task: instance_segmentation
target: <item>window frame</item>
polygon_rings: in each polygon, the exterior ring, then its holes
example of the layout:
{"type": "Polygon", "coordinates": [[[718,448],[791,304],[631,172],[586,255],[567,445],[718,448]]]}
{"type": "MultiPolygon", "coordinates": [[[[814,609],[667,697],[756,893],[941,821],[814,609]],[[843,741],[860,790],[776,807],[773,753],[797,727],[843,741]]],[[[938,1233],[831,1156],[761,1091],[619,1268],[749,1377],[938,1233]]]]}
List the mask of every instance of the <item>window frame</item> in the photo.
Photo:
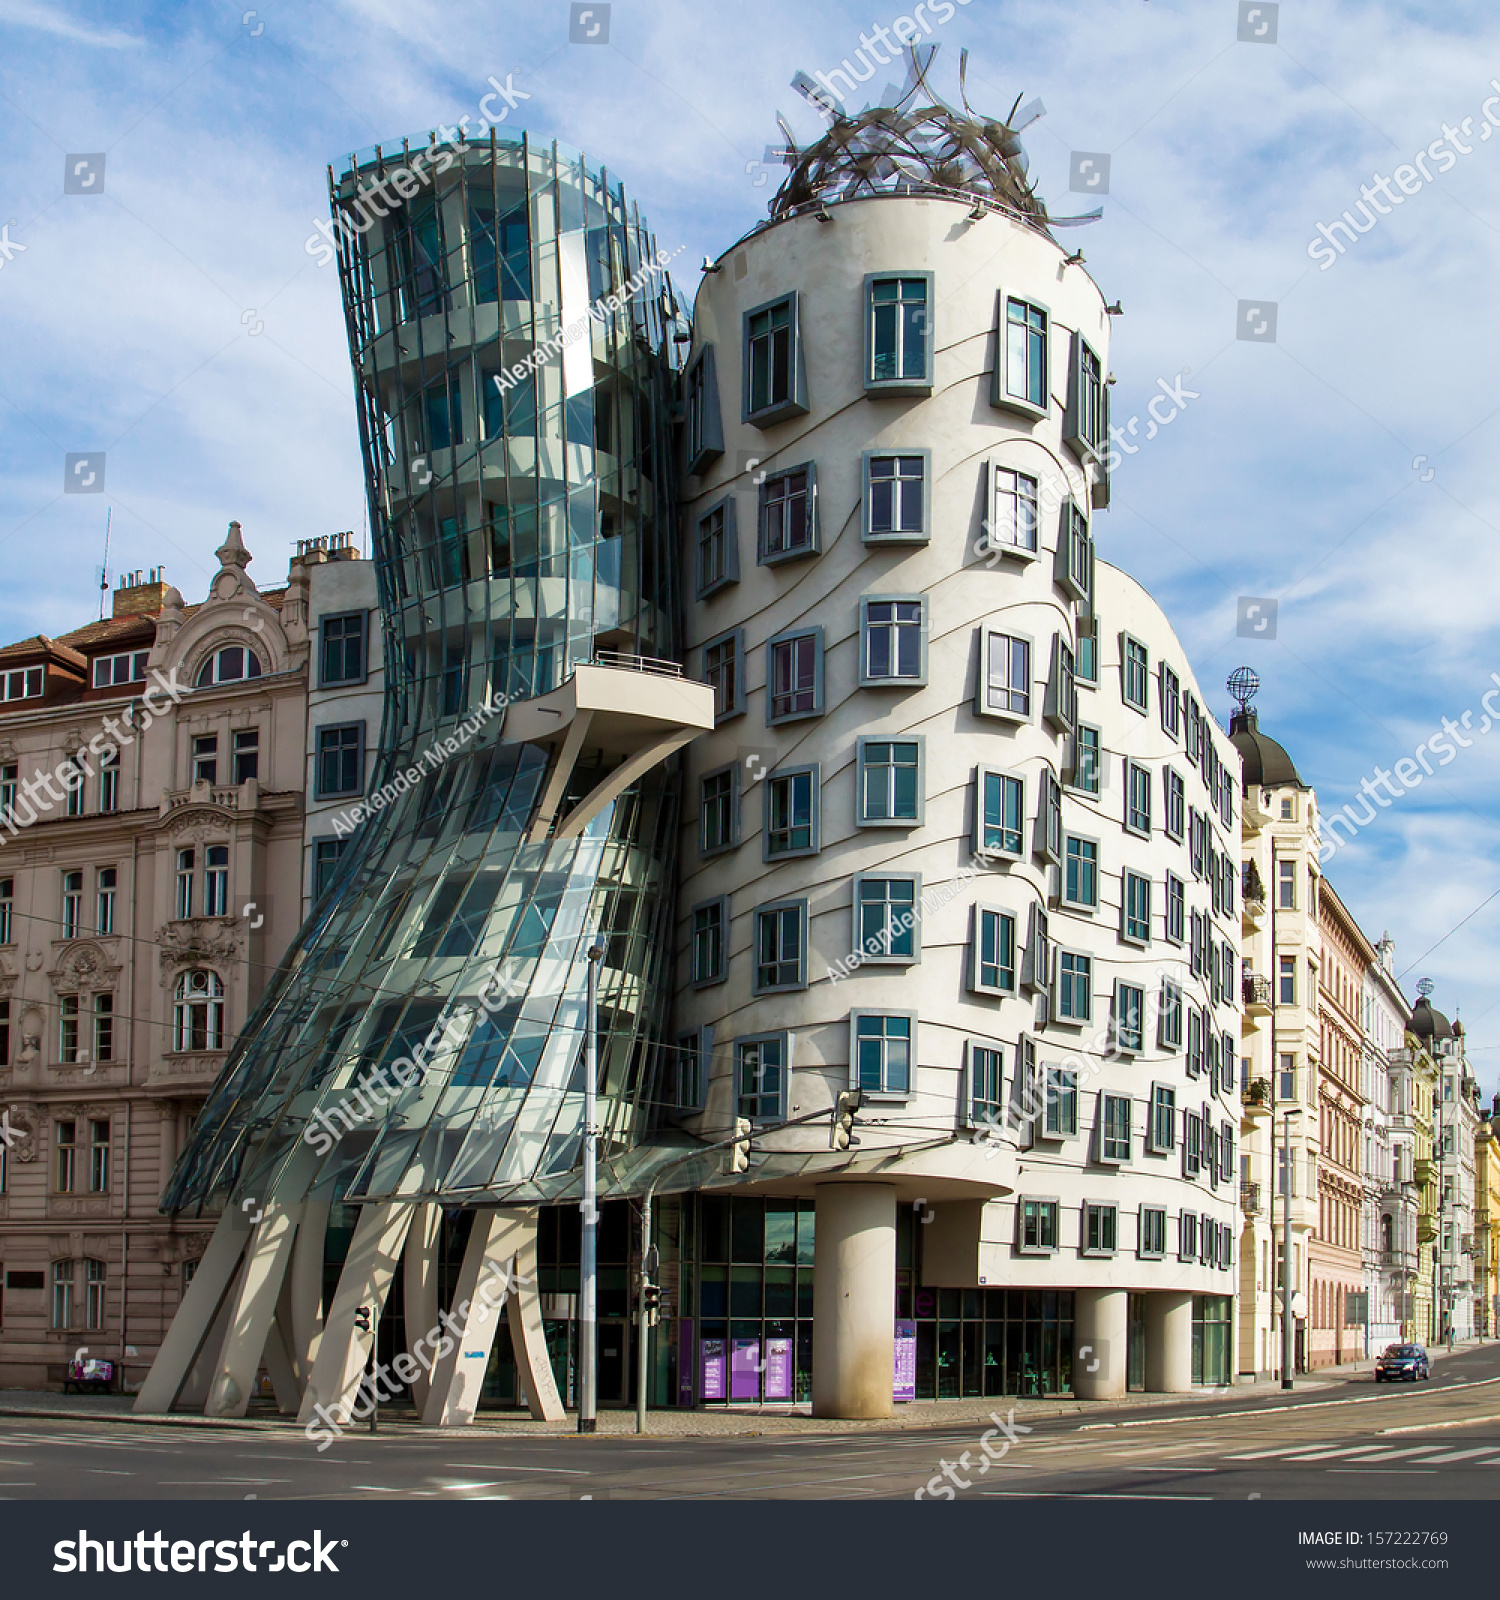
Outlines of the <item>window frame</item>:
{"type": "Polygon", "coordinates": [[[1071,733],[1078,721],[1076,655],[1066,633],[1058,630],[1053,636],[1043,710],[1044,719],[1064,733],[1071,733]]]}
{"type": "Polygon", "coordinates": [[[1163,787],[1163,831],[1168,839],[1178,843],[1186,843],[1187,827],[1187,811],[1185,782],[1181,775],[1169,763],[1162,767],[1163,787]]]}
{"type": "MultiPolygon", "coordinates": [[[[757,904],[751,910],[751,993],[756,996],[804,991],[808,986],[808,945],[809,923],[807,897],[793,897],[757,904]],[[798,937],[797,975],[789,982],[763,983],[761,977],[760,935],[762,918],[773,915],[780,918],[787,912],[795,912],[798,937]]],[[[790,964],[779,954],[776,965],[780,967],[790,964]]]]}
{"type": "Polygon", "coordinates": [[[1051,1013],[1053,1020],[1064,1026],[1084,1026],[1093,1020],[1093,987],[1095,976],[1093,953],[1058,944],[1054,956],[1056,975],[1051,1013]],[[1071,1010],[1064,1012],[1062,1004],[1065,990],[1064,975],[1064,958],[1087,963],[1082,975],[1075,969],[1070,970],[1068,989],[1076,999],[1078,979],[1083,976],[1086,986],[1083,993],[1086,1010],[1081,1014],[1071,1010]]]}
{"type": "MultiPolygon", "coordinates": [[[[365,793],[366,747],[366,723],[364,719],[343,722],[332,722],[317,725],[313,730],[314,781],[314,797],[316,801],[356,798],[365,793]],[[324,736],[336,733],[347,733],[352,728],[357,734],[354,751],[356,786],[352,788],[329,788],[324,785],[324,736]]],[[[345,762],[344,747],[340,747],[340,766],[345,762]]]]}
{"type": "Polygon", "coordinates": [[[1119,1254],[1119,1209],[1116,1202],[1084,1200],[1080,1206],[1079,1256],[1090,1259],[1107,1259],[1119,1254]],[[1098,1223],[1099,1243],[1092,1242],[1090,1236],[1096,1219],[1098,1223]],[[1106,1219],[1109,1224],[1109,1243],[1104,1242],[1106,1219]]]}
{"type": "Polygon", "coordinates": [[[1089,515],[1070,494],[1063,502],[1060,510],[1053,580],[1078,604],[1085,606],[1090,604],[1094,586],[1095,549],[1089,515]]]}
{"type": "MultiPolygon", "coordinates": [[[[974,707],[976,715],[1007,722],[1013,725],[1029,725],[1034,722],[1036,709],[1036,650],[1034,636],[982,623],[979,629],[978,668],[974,707]],[[1026,674],[1024,682],[1025,709],[1021,711],[993,706],[989,702],[989,678],[990,640],[1002,638],[1013,644],[1023,644],[1026,650],[1026,674]]],[[[1007,694],[1017,693],[1015,689],[1007,688],[1007,694]]]]}
{"type": "Polygon", "coordinates": [[[1040,1140],[1059,1141],[1078,1137],[1080,1125],[1080,1091],[1078,1070],[1056,1063],[1043,1063],[1042,1070],[1043,1107],[1041,1118],[1036,1120],[1035,1137],[1040,1140]],[[1071,1114],[1063,1116],[1065,1106],[1071,1114]]]}
{"type": "Polygon", "coordinates": [[[1126,832],[1138,838],[1150,839],[1154,820],[1152,772],[1150,765],[1127,757],[1124,762],[1124,809],[1122,824],[1126,832]],[[1143,810],[1136,806],[1134,787],[1138,780],[1143,785],[1145,801],[1143,810]]]}
{"type": "Polygon", "coordinates": [[[1159,706],[1162,731],[1175,742],[1179,739],[1181,706],[1181,679],[1164,657],[1158,661],[1159,697],[1159,706]]]}
{"type": "Polygon", "coordinates": [[[739,542],[737,519],[737,496],[732,493],[721,496],[694,518],[694,558],[697,600],[703,601],[740,581],[739,542]],[[707,575],[704,553],[704,525],[717,513],[722,513],[722,538],[724,569],[719,576],[711,578],[707,575]]]}
{"type": "MultiPolygon", "coordinates": [[[[861,596],[859,604],[859,668],[858,685],[862,688],[889,688],[902,689],[927,686],[928,680],[929,603],[927,595],[920,593],[899,594],[866,594],[861,596]],[[874,675],[869,671],[870,609],[871,605],[917,605],[918,613],[915,625],[918,633],[918,672],[914,675],[874,675]]],[[[895,637],[899,639],[899,629],[912,627],[912,622],[893,618],[891,622],[878,624],[893,630],[895,637]]]]}
{"type": "MultiPolygon", "coordinates": [[[[991,459],[984,466],[984,494],[985,502],[983,551],[987,554],[997,554],[1028,563],[1039,559],[1043,553],[1041,542],[1041,522],[1044,491],[1041,476],[991,459]],[[1002,489],[1000,474],[1005,474],[1017,482],[1004,488],[1018,509],[1024,501],[1019,480],[1031,484],[1033,491],[1030,502],[1033,515],[1030,545],[997,536],[1002,521],[997,515],[997,505],[1002,489]]],[[[1020,520],[1019,513],[1014,520],[1019,532],[1020,520]]]]}
{"type": "MultiPolygon", "coordinates": [[[[1001,767],[979,766],[975,768],[974,813],[974,854],[983,861],[997,858],[1020,861],[1026,859],[1027,807],[1027,784],[1025,774],[1001,767]],[[1019,804],[1015,831],[1016,845],[1014,849],[998,844],[986,844],[986,780],[990,778],[999,779],[1001,787],[1002,817],[1005,796],[1009,785],[1016,784],[1019,794],[1019,804]]],[[[1002,820],[1001,829],[1007,826],[1002,820]]]]}
{"type": "MultiPolygon", "coordinates": [[[[369,613],[367,609],[352,609],[347,611],[323,613],[317,618],[319,688],[341,687],[366,683],[369,676],[369,613]],[[331,676],[327,673],[327,648],[329,642],[326,631],[330,623],[348,623],[351,619],[356,621],[361,672],[353,675],[331,676]]],[[[347,640],[349,635],[341,635],[342,655],[347,666],[347,640]]]]}
{"type": "MultiPolygon", "coordinates": [[[[895,736],[859,735],[856,739],[856,810],[855,823],[858,828],[876,828],[911,829],[925,824],[926,736],[917,734],[895,736]],[[867,752],[870,747],[880,745],[911,745],[916,747],[916,807],[914,816],[870,817],[866,809],[867,794],[866,785],[869,766],[867,752]]],[[[889,771],[894,772],[899,769],[892,761],[889,771]]]]}
{"type": "Polygon", "coordinates": [[[963,1125],[972,1128],[995,1128],[1003,1125],[1006,1105],[1005,1047],[1000,1041],[970,1037],[965,1040],[964,1066],[963,1125]],[[994,1106],[994,1115],[981,1117],[976,1110],[976,1056],[980,1051],[995,1056],[995,1099],[983,1102],[987,1106],[994,1106]]]}
{"type": "Polygon", "coordinates": [[[1167,1254],[1166,1239],[1167,1209],[1161,1205],[1142,1203],[1138,1211],[1138,1232],[1137,1257],[1146,1260],[1164,1260],[1167,1254]],[[1159,1248],[1150,1246],[1147,1237],[1147,1216],[1159,1221],[1160,1241],[1159,1248]]]}
{"type": "MultiPolygon", "coordinates": [[[[933,392],[935,365],[935,274],[930,271],[886,271],[865,274],[861,301],[864,311],[864,354],[863,391],[869,396],[928,397],[933,392]],[[875,340],[874,328],[875,306],[873,290],[876,283],[920,279],[925,287],[923,323],[925,357],[922,376],[879,379],[874,376],[875,340]]],[[[904,355],[904,333],[898,331],[898,342],[904,355]]],[[[904,319],[898,319],[898,329],[904,328],[904,319]]],[[[897,306],[903,305],[898,293],[897,306]]]]}
{"type": "Polygon", "coordinates": [[[1164,1051],[1175,1052],[1183,1049],[1184,1015],[1185,1000],[1181,983],[1163,973],[1159,990],[1157,1048],[1164,1051]]]}
{"type": "Polygon", "coordinates": [[[1122,631],[1120,635],[1121,656],[1120,661],[1122,704],[1144,716],[1149,716],[1150,652],[1144,642],[1132,634],[1122,631]],[[1129,691],[1131,676],[1131,646],[1141,651],[1141,658],[1139,663],[1143,698],[1139,701],[1131,698],[1129,691]]]}
{"type": "Polygon", "coordinates": [[[1146,993],[1144,985],[1116,978],[1111,1000],[1110,1046],[1112,1054],[1119,1056],[1134,1056],[1143,1053],[1146,1047],[1145,1037],[1146,993]],[[1134,1014],[1132,1021],[1127,1021],[1132,1010],[1134,1014]]]}
{"type": "Polygon", "coordinates": [[[970,928],[969,992],[1003,998],[1015,997],[1019,991],[1021,949],[1017,916],[1014,912],[999,906],[976,902],[972,908],[970,928]],[[991,916],[1000,919],[1001,928],[1007,920],[1010,925],[1010,983],[1003,982],[1004,966],[999,959],[999,950],[994,964],[1002,980],[993,984],[985,982],[982,975],[984,968],[983,955],[984,918],[991,916]]]}
{"type": "MultiPolygon", "coordinates": [[[[783,1029],[734,1036],[733,1045],[733,1101],[738,1116],[747,1116],[742,1076],[744,1047],[775,1042],[781,1049],[780,1078],[774,1112],[768,1116],[758,1109],[749,1110],[748,1115],[752,1125],[762,1127],[786,1120],[792,1068],[793,1032],[783,1029]]],[[[762,1092],[753,1097],[758,1102],[767,1098],[762,1092]]]]}
{"type": "Polygon", "coordinates": [[[742,838],[742,792],[739,762],[731,762],[699,774],[697,782],[698,796],[696,830],[699,859],[708,859],[737,848],[742,838]],[[728,837],[724,842],[711,846],[707,844],[706,822],[708,813],[704,792],[707,781],[726,775],[730,776],[729,797],[729,824],[728,837]]]}
{"type": "MultiPolygon", "coordinates": [[[[932,450],[928,448],[866,450],[862,455],[861,478],[862,488],[861,511],[861,535],[863,543],[869,545],[916,545],[930,543],[932,527],[932,450]],[[873,487],[872,464],[877,461],[902,459],[921,459],[921,523],[919,531],[897,529],[888,533],[873,530],[873,487]]],[[[899,483],[909,481],[901,478],[899,471],[893,481],[899,483]]]]}
{"type": "Polygon", "coordinates": [[[1059,901],[1063,906],[1092,914],[1099,909],[1102,877],[1102,842],[1098,837],[1069,830],[1064,832],[1064,846],[1061,874],[1059,901]],[[1092,899],[1075,897],[1071,892],[1073,853],[1071,847],[1075,844],[1094,846],[1092,866],[1093,894],[1092,899]]]}
{"type": "MultiPolygon", "coordinates": [[[[997,293],[996,346],[990,402],[995,408],[1014,412],[1033,420],[1043,419],[1050,415],[1052,397],[1051,388],[1052,378],[1051,369],[1053,322],[1051,306],[1029,296],[1008,291],[1002,287],[997,293]],[[1009,343],[1010,325],[1009,309],[1011,302],[1042,314],[1040,365],[1043,397],[1040,405],[1025,396],[1013,394],[1009,387],[1009,343]]],[[[1031,326],[1027,319],[1017,325],[1025,330],[1029,347],[1031,326]]],[[[1032,374],[1030,348],[1025,359],[1028,379],[1032,374]]]]}
{"type": "Polygon", "coordinates": [[[1148,1153],[1164,1155],[1172,1153],[1177,1148],[1177,1113],[1176,1086],[1158,1081],[1152,1083],[1145,1128],[1145,1148],[1148,1153]]]}
{"type": "Polygon", "coordinates": [[[768,473],[758,481],[756,512],[756,544],[757,566],[773,567],[810,558],[821,554],[820,530],[818,512],[818,480],[815,460],[805,460],[768,473]],[[768,497],[768,487],[800,473],[806,474],[806,522],[807,538],[804,544],[783,550],[770,551],[767,541],[768,518],[766,514],[771,503],[768,497]]]}
{"type": "MultiPolygon", "coordinates": [[[[822,716],[824,712],[824,636],[822,625],[805,625],[786,630],[767,639],[765,646],[765,726],[771,727],[822,716]],[[813,676],[812,692],[813,702],[811,709],[786,711],[778,715],[774,713],[775,692],[775,661],[777,647],[794,644],[804,639],[812,640],[813,676]]],[[[805,692],[799,689],[793,693],[805,692]]]]}
{"type": "Polygon", "coordinates": [[[724,452],[722,414],[717,383],[715,349],[711,341],[702,345],[684,373],[683,386],[685,473],[690,476],[701,476],[704,468],[724,452]]]}
{"type": "Polygon", "coordinates": [[[687,947],[689,988],[695,991],[715,986],[727,980],[729,960],[730,898],[727,894],[711,897],[696,903],[689,909],[687,947]],[[718,930],[719,945],[717,966],[712,969],[709,976],[699,977],[698,946],[699,930],[697,924],[698,912],[716,909],[719,913],[718,930]]]}
{"type": "MultiPolygon", "coordinates": [[[[861,1089],[863,1098],[884,1103],[906,1103],[916,1095],[916,1077],[918,1066],[918,1045],[919,1013],[914,1010],[861,1007],[849,1013],[849,1052],[848,1087],[861,1089]],[[886,1020],[906,1021],[909,1029],[908,1040],[907,1088],[903,1090],[890,1088],[870,1089],[862,1086],[858,1047],[860,1038],[858,1031],[859,1021],[864,1018],[886,1020]]],[[[882,1054],[883,1072],[886,1066],[884,1050],[882,1054]]]]}
{"type": "Polygon", "coordinates": [[[1062,441],[1084,465],[1103,464],[1108,450],[1107,402],[1108,396],[1105,367],[1101,357],[1079,331],[1073,330],[1071,337],[1067,409],[1063,420],[1062,441]],[[1092,361],[1094,370],[1086,396],[1085,383],[1088,360],[1092,361]]]}
{"type": "Polygon", "coordinates": [[[766,863],[817,855],[821,848],[820,814],[821,810],[821,767],[818,761],[773,769],[759,781],[763,789],[762,806],[762,861],[766,863]],[[806,847],[793,847],[777,850],[772,848],[772,787],[779,781],[783,782],[802,777],[810,778],[809,836],[811,841],[806,847]]]}
{"type": "Polygon", "coordinates": [[[746,714],[747,703],[745,630],[742,626],[712,636],[699,647],[702,653],[701,659],[702,681],[715,690],[715,727],[719,726],[735,717],[746,714]],[[711,674],[709,653],[725,645],[733,645],[734,679],[734,693],[730,696],[727,709],[718,710],[718,691],[711,674]]]}
{"type": "MultiPolygon", "coordinates": [[[[854,874],[852,881],[852,932],[850,949],[859,956],[860,965],[907,967],[920,963],[922,951],[922,876],[917,872],[879,870],[854,874]],[[911,927],[912,949],[911,954],[872,953],[866,949],[861,933],[861,887],[870,881],[910,883],[913,891],[911,905],[913,919],[911,927]]],[[[889,907],[898,903],[887,899],[884,903],[889,907]]]]}
{"type": "Polygon", "coordinates": [[[742,315],[741,349],[742,361],[742,422],[762,429],[808,412],[805,362],[800,324],[800,291],[791,290],[747,309],[742,315]],[[772,312],[781,305],[789,306],[788,329],[789,345],[787,370],[788,392],[782,399],[768,399],[766,405],[752,411],[752,320],[759,315],[772,312]]]}
{"type": "Polygon", "coordinates": [[[1079,720],[1072,731],[1072,755],[1067,786],[1079,793],[1098,798],[1102,792],[1104,752],[1101,727],[1079,720]],[[1086,765],[1092,781],[1085,781],[1086,762],[1083,758],[1086,747],[1091,751],[1091,763],[1086,765]],[[1085,733],[1093,736],[1091,743],[1084,737],[1085,733]]]}
{"type": "Polygon", "coordinates": [[[1121,872],[1121,918],[1119,936],[1122,942],[1144,949],[1152,944],[1153,904],[1153,880],[1149,875],[1127,868],[1121,872]],[[1131,900],[1133,887],[1143,886],[1144,900],[1144,918],[1133,918],[1131,900]],[[1144,929],[1137,931],[1132,924],[1144,920],[1144,929]]]}
{"type": "Polygon", "coordinates": [[[1014,1252],[1020,1256],[1049,1257],[1057,1253],[1059,1245],[1060,1196],[1017,1195],[1015,1205],[1016,1229],[1014,1252]],[[1042,1228],[1038,1226],[1038,1243],[1027,1244],[1027,1207],[1047,1208],[1038,1212],[1036,1219],[1039,1225],[1045,1220],[1050,1226],[1050,1243],[1041,1239],[1042,1228]]]}
{"type": "Polygon", "coordinates": [[[1130,1094],[1101,1090],[1097,1097],[1096,1122],[1097,1131],[1095,1161],[1100,1164],[1118,1167],[1130,1164],[1134,1152],[1135,1130],[1133,1114],[1133,1099],[1130,1094]],[[1118,1119],[1111,1132],[1112,1108],[1124,1107],[1124,1152],[1120,1152],[1120,1139],[1118,1119]]]}

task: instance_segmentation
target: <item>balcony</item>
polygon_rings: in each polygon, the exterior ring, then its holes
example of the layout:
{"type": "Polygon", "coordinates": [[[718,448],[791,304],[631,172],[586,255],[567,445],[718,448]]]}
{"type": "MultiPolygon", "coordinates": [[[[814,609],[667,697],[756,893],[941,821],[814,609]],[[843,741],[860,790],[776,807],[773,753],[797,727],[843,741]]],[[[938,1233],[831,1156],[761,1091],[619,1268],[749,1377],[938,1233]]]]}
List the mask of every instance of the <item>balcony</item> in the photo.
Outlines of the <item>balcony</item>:
{"type": "Polygon", "coordinates": [[[1263,1209],[1261,1193],[1262,1187],[1260,1183],[1255,1181],[1242,1180],[1240,1187],[1240,1203],[1242,1211],[1248,1216],[1256,1216],[1261,1214],[1263,1209]]]}
{"type": "Polygon", "coordinates": [[[1413,1180],[1418,1187],[1424,1187],[1435,1180],[1436,1174],[1436,1164],[1431,1158],[1416,1158],[1413,1163],[1413,1180]]]}
{"type": "Polygon", "coordinates": [[[1255,974],[1245,974],[1242,978],[1242,998],[1247,1016],[1256,1017],[1270,1016],[1273,1012],[1272,987],[1270,980],[1263,976],[1255,974]]]}
{"type": "Polygon", "coordinates": [[[252,778],[239,785],[210,784],[205,780],[195,781],[190,788],[178,791],[166,791],[162,796],[160,812],[163,817],[180,808],[192,805],[211,806],[228,811],[252,812],[258,809],[260,796],[259,782],[252,778]]]}
{"type": "Polygon", "coordinates": [[[1271,1089],[1269,1081],[1263,1077],[1242,1084],[1241,1092],[1242,1104],[1247,1109],[1271,1112],[1271,1089]]]}
{"type": "Polygon", "coordinates": [[[169,1052],[149,1062],[145,1088],[159,1094],[205,1094],[213,1084],[224,1064],[228,1052],[169,1052]]]}

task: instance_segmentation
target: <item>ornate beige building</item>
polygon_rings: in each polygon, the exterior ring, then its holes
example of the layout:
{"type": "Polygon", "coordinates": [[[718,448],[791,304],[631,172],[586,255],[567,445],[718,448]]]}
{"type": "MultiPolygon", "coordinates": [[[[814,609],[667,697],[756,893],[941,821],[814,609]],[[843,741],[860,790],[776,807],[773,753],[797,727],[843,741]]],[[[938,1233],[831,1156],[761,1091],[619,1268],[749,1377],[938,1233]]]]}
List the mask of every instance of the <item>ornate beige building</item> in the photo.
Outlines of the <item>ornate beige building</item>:
{"type": "MultiPolygon", "coordinates": [[[[300,545],[286,587],[261,593],[251,578],[238,524],[231,522],[207,600],[192,606],[156,571],[128,576],[114,592],[112,615],[54,640],[40,635],[0,649],[0,1157],[0,1386],[57,1383],[77,1350],[121,1364],[130,1387],[143,1377],[191,1277],[213,1224],[166,1219],[156,1210],[163,1184],[231,1044],[301,922],[324,828],[304,830],[304,787],[321,782],[316,708],[370,679],[374,576],[341,536],[300,545]],[[353,568],[368,575],[363,606],[350,600],[353,568]]],[[[328,766],[346,803],[365,785],[379,729],[370,726],[351,777],[346,729],[328,766]]]]}

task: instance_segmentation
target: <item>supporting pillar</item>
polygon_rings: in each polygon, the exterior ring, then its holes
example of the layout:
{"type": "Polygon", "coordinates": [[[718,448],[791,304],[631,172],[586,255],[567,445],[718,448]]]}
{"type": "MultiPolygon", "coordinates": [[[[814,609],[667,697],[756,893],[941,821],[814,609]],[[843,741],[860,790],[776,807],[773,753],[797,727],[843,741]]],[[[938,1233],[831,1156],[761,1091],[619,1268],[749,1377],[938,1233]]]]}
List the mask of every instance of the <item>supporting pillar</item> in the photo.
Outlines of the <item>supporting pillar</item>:
{"type": "Polygon", "coordinates": [[[220,1352],[204,1415],[219,1417],[244,1417],[267,1342],[302,1208],[272,1206],[256,1226],[245,1254],[245,1266],[235,1290],[228,1331],[220,1352]]]}
{"type": "Polygon", "coordinates": [[[305,1425],[319,1415],[319,1408],[341,1425],[346,1425],[374,1342],[379,1319],[415,1208],[411,1203],[366,1204],[361,1211],[341,1277],[327,1316],[317,1355],[298,1415],[299,1424],[305,1425]],[[356,1328],[356,1313],[362,1308],[367,1312],[368,1330],[356,1328]]]}
{"type": "MultiPolygon", "coordinates": [[[[435,1204],[425,1204],[418,1207],[408,1234],[403,1261],[403,1309],[408,1354],[413,1353],[413,1345],[439,1326],[438,1309],[438,1277],[442,1208],[435,1204]]],[[[424,1411],[430,1386],[427,1369],[419,1364],[419,1372],[409,1380],[413,1403],[418,1416],[424,1411]]]]}
{"type": "Polygon", "coordinates": [[[325,1244],[332,1203],[326,1198],[309,1198],[303,1203],[302,1214],[285,1283],[286,1317],[282,1322],[283,1335],[297,1372],[299,1387],[305,1390],[317,1356],[323,1321],[323,1284],[325,1244]]]}
{"type": "Polygon", "coordinates": [[[1155,1291],[1145,1295],[1145,1386],[1148,1391],[1160,1393],[1186,1393],[1192,1389],[1192,1293],[1179,1291],[1155,1291]]]}
{"type": "Polygon", "coordinates": [[[280,1311],[269,1328],[264,1351],[264,1358],[279,1410],[285,1415],[295,1416],[298,1410],[303,1386],[299,1380],[282,1329],[280,1311]]]}
{"type": "Polygon", "coordinates": [[[164,1414],[170,1412],[217,1319],[249,1237],[249,1224],[239,1211],[230,1210],[221,1217],[148,1374],[139,1391],[133,1409],[136,1414],[164,1414]]]}
{"type": "Polygon", "coordinates": [[[451,1307],[444,1324],[452,1347],[434,1366],[422,1422],[428,1426],[463,1426],[471,1422],[477,1411],[502,1308],[507,1306],[513,1345],[532,1417],[557,1422],[564,1416],[542,1336],[540,1306],[536,1293],[536,1210],[479,1211],[475,1217],[451,1307]],[[529,1280],[517,1286],[516,1274],[529,1280]],[[527,1292],[528,1307],[518,1290],[527,1292]]]}
{"type": "Polygon", "coordinates": [[[896,1249],[895,1188],[887,1184],[843,1182],[819,1184],[816,1189],[812,1410],[814,1416],[851,1419],[890,1417],[894,1412],[894,1332],[896,1249]]]}
{"type": "Polygon", "coordinates": [[[1102,1400],[1122,1396],[1127,1390],[1128,1296],[1125,1289],[1077,1289],[1074,1294],[1074,1348],[1072,1368],[1074,1395],[1081,1400],[1102,1400]]]}

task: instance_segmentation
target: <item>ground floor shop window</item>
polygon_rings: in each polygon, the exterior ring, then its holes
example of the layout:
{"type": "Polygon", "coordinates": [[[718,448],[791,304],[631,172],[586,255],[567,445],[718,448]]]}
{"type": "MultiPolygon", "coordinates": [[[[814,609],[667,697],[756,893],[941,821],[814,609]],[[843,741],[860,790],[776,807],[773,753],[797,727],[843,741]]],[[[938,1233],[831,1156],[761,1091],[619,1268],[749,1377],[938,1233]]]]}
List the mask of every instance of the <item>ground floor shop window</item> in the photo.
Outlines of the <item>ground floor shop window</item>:
{"type": "Polygon", "coordinates": [[[1232,1300],[1230,1296],[1208,1295],[1194,1295],[1192,1329],[1192,1380],[1194,1384],[1220,1386],[1229,1384],[1232,1340],[1232,1300]]]}

